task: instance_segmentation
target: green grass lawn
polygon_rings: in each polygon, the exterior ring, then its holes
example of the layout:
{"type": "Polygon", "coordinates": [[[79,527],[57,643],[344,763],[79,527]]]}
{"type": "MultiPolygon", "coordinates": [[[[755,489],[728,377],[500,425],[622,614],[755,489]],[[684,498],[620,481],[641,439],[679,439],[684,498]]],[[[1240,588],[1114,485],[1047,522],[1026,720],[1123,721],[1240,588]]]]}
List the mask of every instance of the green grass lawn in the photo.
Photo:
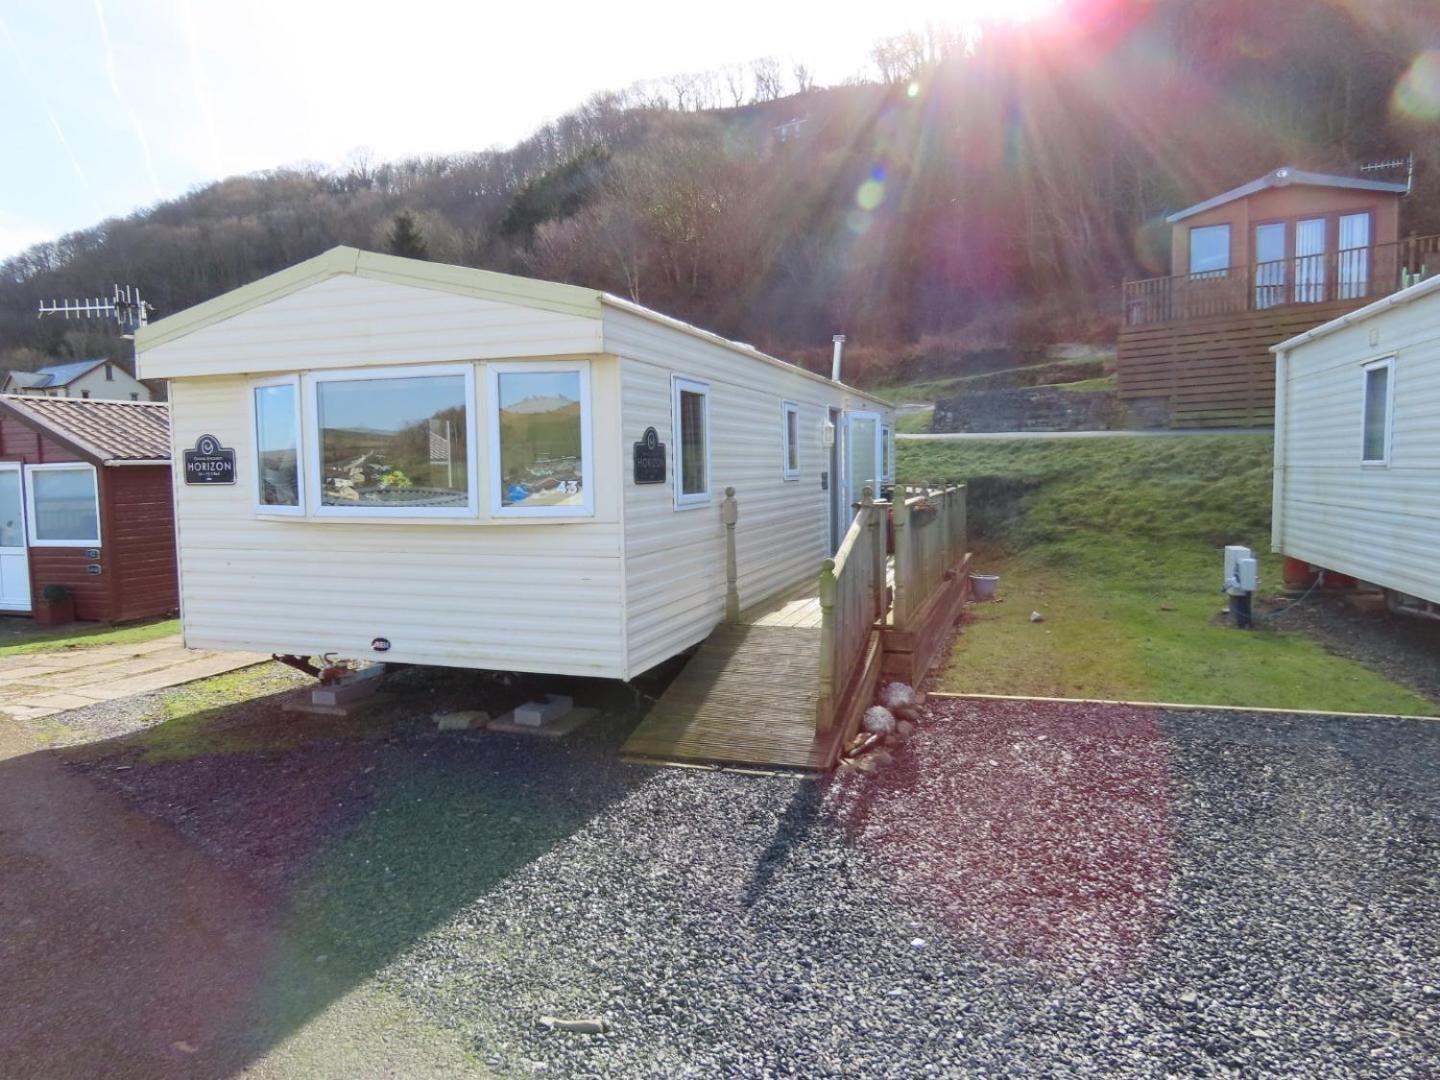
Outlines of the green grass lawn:
{"type": "Polygon", "coordinates": [[[966,480],[972,541],[979,555],[977,569],[1001,573],[1000,604],[976,606],[976,618],[958,644],[942,689],[966,692],[1104,698],[1367,712],[1437,714],[1436,705],[1353,661],[1333,655],[1303,633],[1268,627],[1247,634],[1221,621],[1221,547],[1242,542],[1261,554],[1263,591],[1279,583],[1279,560],[1268,553],[1271,447],[1269,436],[1218,437],[900,444],[897,462],[900,481],[966,480]],[[1042,612],[1044,622],[1030,623],[1031,610],[1042,612]]]}
{"type": "Polygon", "coordinates": [[[111,645],[137,644],[178,633],[180,628],[179,620],[170,619],[117,627],[101,624],[73,624],[48,630],[38,630],[17,635],[12,642],[0,636],[0,657],[48,651],[111,645]]]}

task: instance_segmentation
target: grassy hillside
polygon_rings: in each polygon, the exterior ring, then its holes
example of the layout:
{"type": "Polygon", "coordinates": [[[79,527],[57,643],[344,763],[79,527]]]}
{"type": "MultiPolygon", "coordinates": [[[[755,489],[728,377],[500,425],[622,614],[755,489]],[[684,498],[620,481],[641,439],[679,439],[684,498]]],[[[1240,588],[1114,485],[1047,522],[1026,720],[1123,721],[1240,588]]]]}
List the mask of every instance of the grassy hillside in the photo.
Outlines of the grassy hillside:
{"type": "Polygon", "coordinates": [[[1221,547],[1242,542],[1261,554],[1262,593],[1279,585],[1279,562],[1269,548],[1271,442],[1268,436],[902,443],[897,461],[900,480],[956,479],[968,482],[972,544],[981,570],[1000,573],[1002,604],[978,606],[976,621],[959,642],[944,688],[971,692],[1114,698],[1351,711],[1435,713],[1435,706],[1354,662],[1329,654],[1315,641],[1274,621],[1249,634],[1234,629],[1221,618],[1221,547]],[[1030,623],[1030,611],[1040,611],[1045,621],[1030,623]]]}

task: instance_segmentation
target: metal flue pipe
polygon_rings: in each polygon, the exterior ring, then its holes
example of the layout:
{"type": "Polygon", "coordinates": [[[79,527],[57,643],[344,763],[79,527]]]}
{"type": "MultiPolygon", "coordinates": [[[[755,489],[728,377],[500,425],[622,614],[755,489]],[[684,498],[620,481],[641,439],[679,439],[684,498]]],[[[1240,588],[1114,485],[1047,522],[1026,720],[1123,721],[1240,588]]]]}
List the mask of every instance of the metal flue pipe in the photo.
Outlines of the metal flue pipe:
{"type": "Polygon", "coordinates": [[[833,345],[832,370],[831,380],[839,383],[841,374],[842,355],[846,338],[845,334],[837,334],[832,337],[833,345]]]}

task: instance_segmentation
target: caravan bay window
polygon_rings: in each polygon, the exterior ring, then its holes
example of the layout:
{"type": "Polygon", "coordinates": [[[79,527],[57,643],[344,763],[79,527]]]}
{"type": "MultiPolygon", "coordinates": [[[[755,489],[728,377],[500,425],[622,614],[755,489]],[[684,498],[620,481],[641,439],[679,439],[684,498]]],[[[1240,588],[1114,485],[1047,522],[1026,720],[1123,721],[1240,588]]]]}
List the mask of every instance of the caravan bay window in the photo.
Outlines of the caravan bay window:
{"type": "Polygon", "coordinates": [[[593,489],[590,474],[592,460],[589,406],[589,367],[585,363],[548,365],[526,364],[490,364],[489,400],[491,509],[499,516],[578,516],[593,513],[593,489]]]}
{"type": "Polygon", "coordinates": [[[314,374],[313,428],[319,514],[331,515],[353,513],[424,516],[471,516],[475,513],[471,440],[467,431],[473,414],[473,370],[469,368],[390,369],[314,374]]]}
{"type": "Polygon", "coordinates": [[[256,505],[258,510],[269,513],[303,513],[301,469],[299,455],[299,381],[294,376],[256,385],[252,392],[253,422],[256,444],[256,505]]]}

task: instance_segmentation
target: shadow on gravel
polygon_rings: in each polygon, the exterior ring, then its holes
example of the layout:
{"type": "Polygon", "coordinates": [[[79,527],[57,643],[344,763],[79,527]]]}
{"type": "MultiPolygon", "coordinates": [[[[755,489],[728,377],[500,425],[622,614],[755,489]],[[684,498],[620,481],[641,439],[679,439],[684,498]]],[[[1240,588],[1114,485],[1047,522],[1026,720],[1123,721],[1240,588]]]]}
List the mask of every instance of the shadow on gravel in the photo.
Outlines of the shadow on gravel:
{"type": "Polygon", "coordinates": [[[619,763],[617,750],[634,718],[618,709],[569,739],[554,742],[474,733],[436,734],[429,718],[435,696],[413,696],[351,725],[279,713],[277,696],[189,714],[130,736],[85,745],[68,765],[48,751],[0,760],[0,866],[0,917],[17,928],[0,939],[0,984],[28,987],[0,1025],[0,1042],[33,1049],[31,1075],[221,1076],[246,1066],[377,972],[430,930],[483,899],[512,873],[549,851],[647,779],[653,770],[619,763]]]}

